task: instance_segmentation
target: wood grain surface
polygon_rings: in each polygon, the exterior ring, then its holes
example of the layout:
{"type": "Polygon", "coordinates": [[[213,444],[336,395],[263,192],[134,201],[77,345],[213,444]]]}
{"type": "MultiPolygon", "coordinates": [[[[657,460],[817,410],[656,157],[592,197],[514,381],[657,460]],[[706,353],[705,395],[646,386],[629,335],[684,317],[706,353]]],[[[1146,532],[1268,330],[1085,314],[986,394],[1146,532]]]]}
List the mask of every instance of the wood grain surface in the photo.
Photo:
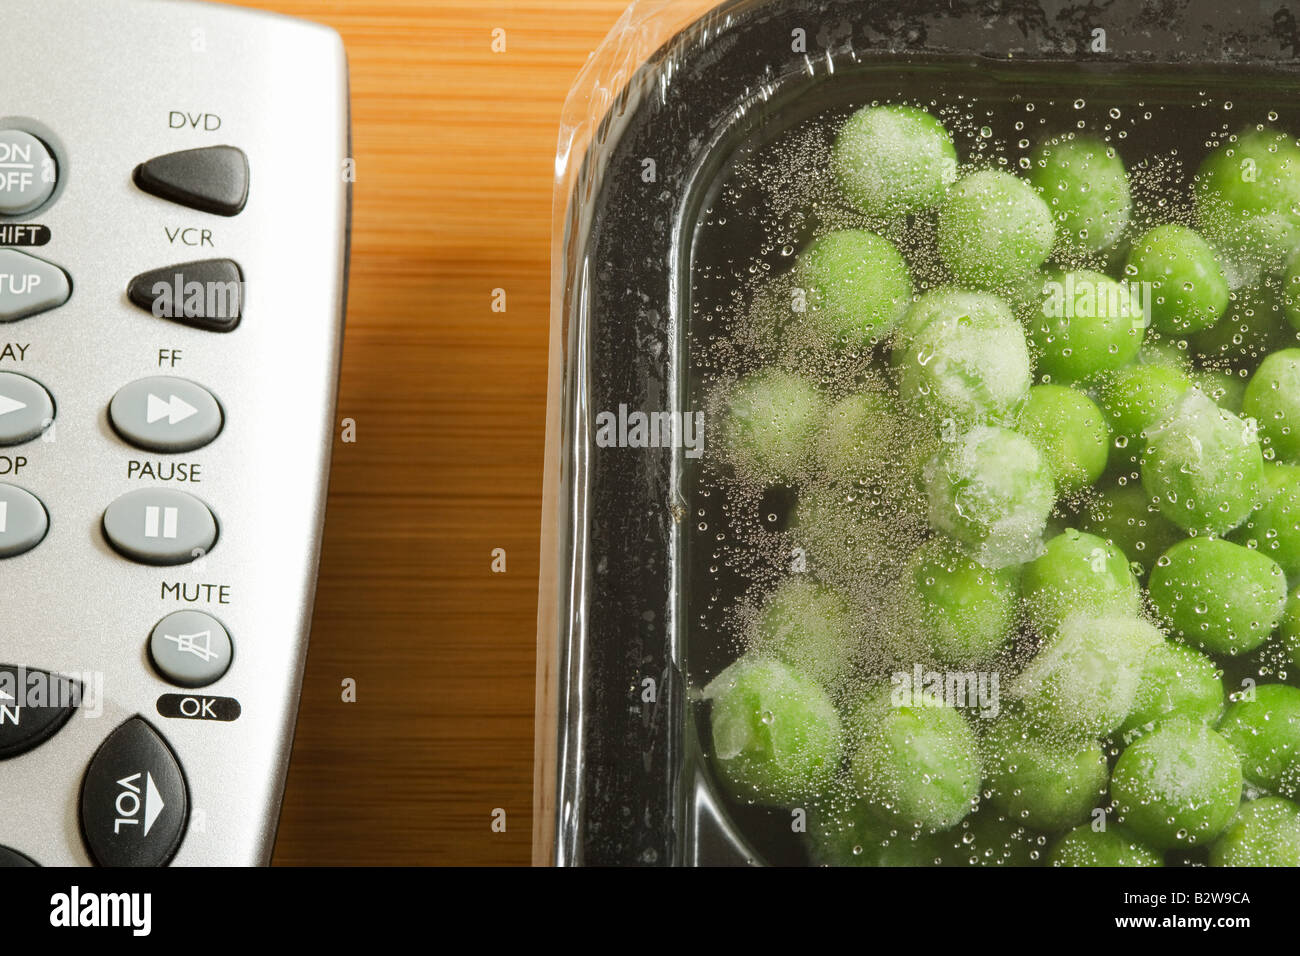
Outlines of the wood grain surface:
{"type": "Polygon", "coordinates": [[[622,11],[625,0],[466,2],[458,0],[242,0],[242,4],[326,22],[341,32],[350,56],[356,162],[350,299],[338,415],[356,420],[357,442],[336,445],[318,597],[294,749],[274,860],[277,864],[526,864],[530,860],[537,571],[546,389],[551,191],[558,121],[563,100],[576,73],[622,11]],[[507,573],[490,572],[493,548],[507,550],[507,573]],[[356,703],[340,699],[345,677],[357,681],[356,703]],[[506,52],[491,52],[493,29],[506,30],[506,52]],[[506,289],[507,312],[491,311],[495,288],[506,289]],[[506,832],[492,832],[493,811],[505,810],[506,832]]]}

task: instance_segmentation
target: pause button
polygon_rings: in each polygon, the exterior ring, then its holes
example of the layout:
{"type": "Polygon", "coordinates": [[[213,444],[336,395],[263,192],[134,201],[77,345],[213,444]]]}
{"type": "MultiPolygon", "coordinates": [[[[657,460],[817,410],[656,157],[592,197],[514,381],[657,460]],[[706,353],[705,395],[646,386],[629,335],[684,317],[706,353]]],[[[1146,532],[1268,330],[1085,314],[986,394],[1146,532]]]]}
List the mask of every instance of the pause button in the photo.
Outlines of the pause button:
{"type": "Polygon", "coordinates": [[[191,494],[168,488],[134,490],[113,502],[104,513],[103,528],[106,540],[117,552],[132,560],[149,565],[177,565],[191,562],[211,551],[219,534],[215,517],[207,505],[191,494]]]}

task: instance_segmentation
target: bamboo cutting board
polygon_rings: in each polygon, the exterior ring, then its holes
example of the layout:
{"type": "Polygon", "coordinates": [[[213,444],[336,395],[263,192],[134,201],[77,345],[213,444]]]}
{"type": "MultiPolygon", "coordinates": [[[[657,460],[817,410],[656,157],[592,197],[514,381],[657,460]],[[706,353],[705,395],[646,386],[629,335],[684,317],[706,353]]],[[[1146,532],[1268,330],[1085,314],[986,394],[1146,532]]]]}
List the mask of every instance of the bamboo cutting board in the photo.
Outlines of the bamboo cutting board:
{"type": "Polygon", "coordinates": [[[356,443],[336,444],[320,582],[294,751],[275,855],[279,864],[527,864],[530,859],[537,574],[547,366],[551,189],[560,105],[577,71],[623,10],[623,0],[464,2],[460,0],[240,0],[244,4],[325,22],[340,30],[350,54],[356,162],[351,288],[338,415],[356,422],[356,443]],[[506,573],[490,568],[493,548],[506,550],[506,573]],[[492,30],[505,29],[506,52],[491,52],[492,30]],[[493,289],[506,289],[506,312],[491,310],[493,289]],[[356,702],[342,701],[342,682],[356,681],[356,702]],[[492,829],[497,810],[505,813],[505,833],[492,829]]]}

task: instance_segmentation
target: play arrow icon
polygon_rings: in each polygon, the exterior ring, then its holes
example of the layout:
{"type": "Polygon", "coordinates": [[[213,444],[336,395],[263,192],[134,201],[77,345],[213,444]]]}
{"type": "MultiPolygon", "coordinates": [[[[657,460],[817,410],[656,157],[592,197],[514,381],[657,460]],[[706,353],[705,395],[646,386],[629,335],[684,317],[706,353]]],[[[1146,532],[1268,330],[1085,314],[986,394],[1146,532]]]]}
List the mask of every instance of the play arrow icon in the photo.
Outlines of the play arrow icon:
{"type": "Polygon", "coordinates": [[[153,779],[151,773],[147,773],[145,800],[145,822],[144,836],[148,835],[154,823],[165,807],[164,803],[153,779]]]}
{"type": "Polygon", "coordinates": [[[2,416],[28,407],[26,403],[8,397],[4,395],[0,395],[0,416],[2,416]]]}
{"type": "Polygon", "coordinates": [[[149,392],[147,402],[147,410],[146,419],[148,424],[152,424],[166,417],[169,425],[175,425],[198,413],[197,409],[177,396],[171,395],[168,400],[164,400],[149,392]]]}
{"type": "Polygon", "coordinates": [[[7,692],[3,690],[0,690],[0,701],[13,701],[16,699],[7,692]]]}

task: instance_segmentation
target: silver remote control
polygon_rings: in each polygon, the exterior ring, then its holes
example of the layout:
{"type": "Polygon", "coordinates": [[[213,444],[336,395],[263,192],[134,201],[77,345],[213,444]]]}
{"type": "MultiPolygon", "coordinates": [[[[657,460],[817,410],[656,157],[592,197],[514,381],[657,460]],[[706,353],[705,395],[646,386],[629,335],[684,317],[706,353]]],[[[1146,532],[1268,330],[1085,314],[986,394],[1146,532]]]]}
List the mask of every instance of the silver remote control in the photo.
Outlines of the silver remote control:
{"type": "Polygon", "coordinates": [[[330,456],[346,285],[350,177],[347,63],[339,36],[323,26],[213,4],[164,0],[5,0],[0,60],[9,64],[0,99],[0,865],[260,864],[270,856],[291,744],[312,610],[330,456]]]}

